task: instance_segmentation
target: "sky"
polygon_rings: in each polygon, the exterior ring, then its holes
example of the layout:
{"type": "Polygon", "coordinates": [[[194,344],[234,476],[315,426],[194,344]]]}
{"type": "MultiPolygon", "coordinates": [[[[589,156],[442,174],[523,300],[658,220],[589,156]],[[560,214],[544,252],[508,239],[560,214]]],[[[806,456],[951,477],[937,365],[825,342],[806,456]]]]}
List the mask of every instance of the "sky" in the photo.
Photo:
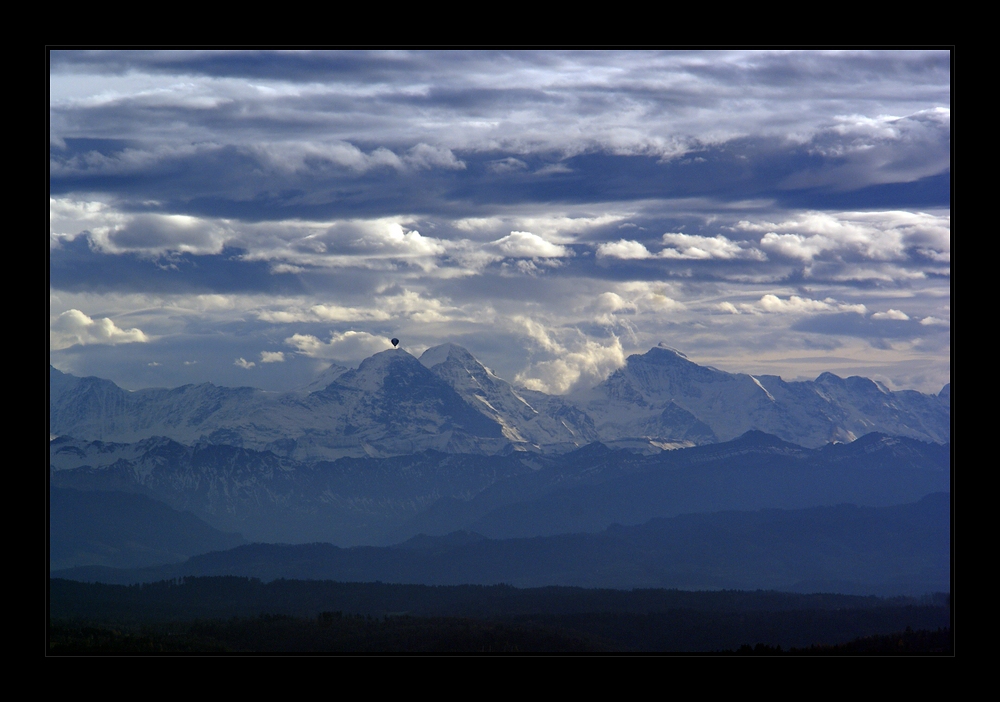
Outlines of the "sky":
{"type": "Polygon", "coordinates": [[[351,367],[398,339],[414,355],[446,341],[464,346],[502,377],[530,389],[560,394],[595,385],[635,354],[662,343],[703,365],[794,380],[813,379],[823,371],[876,378],[891,388],[937,393],[950,378],[950,56],[948,51],[52,51],[49,57],[50,363],[64,372],[108,378],[128,389],[201,383],[283,390],[304,386],[331,363],[351,367]]]}

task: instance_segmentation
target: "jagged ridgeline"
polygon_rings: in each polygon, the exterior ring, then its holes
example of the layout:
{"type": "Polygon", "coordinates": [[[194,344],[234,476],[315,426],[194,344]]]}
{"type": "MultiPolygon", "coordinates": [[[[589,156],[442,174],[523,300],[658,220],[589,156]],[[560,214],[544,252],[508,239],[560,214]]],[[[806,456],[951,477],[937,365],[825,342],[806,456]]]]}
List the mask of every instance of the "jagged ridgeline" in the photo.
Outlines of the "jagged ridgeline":
{"type": "Polygon", "coordinates": [[[247,555],[274,577],[399,580],[435,583],[502,582],[622,587],[813,587],[840,592],[917,593],[946,587],[949,581],[950,393],[891,392],[871,380],[823,374],[812,382],[785,382],[777,377],[727,373],[693,363],[674,350],[659,347],[635,356],[599,386],[560,398],[513,387],[459,347],[448,343],[414,357],[401,348],[376,354],[352,370],[334,366],[300,392],[276,393],[206,384],[128,392],[105,380],[50,372],[51,567],[76,569],[78,577],[108,578],[109,568],[164,568],[186,576],[208,551],[247,555]],[[307,570],[284,569],[271,551],[228,549],[241,541],[335,544],[311,561],[284,550],[307,570]],[[406,544],[404,550],[338,552],[334,550],[406,544]],[[509,571],[490,570],[496,562],[511,565],[509,571]]]}
{"type": "Polygon", "coordinates": [[[316,383],[300,392],[274,393],[247,387],[229,388],[207,384],[129,392],[100,378],[78,378],[50,368],[50,434],[88,441],[135,443],[159,435],[190,446],[199,442],[248,448],[298,460],[335,459],[347,456],[387,457],[431,450],[452,453],[496,455],[512,451],[566,453],[596,441],[646,452],[729,441],[755,429],[805,447],[816,448],[833,441],[847,442],[874,432],[945,444],[950,438],[950,394],[948,385],[937,396],[910,391],[891,391],[870,379],[822,374],[815,381],[785,382],[779,377],[729,373],[693,363],[677,352],[660,346],[628,358],[626,365],[596,387],[563,397],[512,387],[458,345],[447,344],[427,350],[419,359],[398,348],[365,359],[356,370],[334,367],[316,383]]]}

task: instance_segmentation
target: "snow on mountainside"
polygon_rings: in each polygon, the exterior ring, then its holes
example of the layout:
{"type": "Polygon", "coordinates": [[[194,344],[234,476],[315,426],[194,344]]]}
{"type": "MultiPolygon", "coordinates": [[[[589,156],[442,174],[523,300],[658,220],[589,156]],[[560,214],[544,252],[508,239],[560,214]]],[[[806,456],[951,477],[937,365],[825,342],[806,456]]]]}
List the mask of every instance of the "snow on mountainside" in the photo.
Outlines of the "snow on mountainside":
{"type": "Polygon", "coordinates": [[[500,425],[468,404],[453,388],[422,366],[414,357],[402,350],[388,350],[365,360],[358,369],[344,372],[323,389],[304,396],[300,393],[268,393],[250,388],[221,388],[208,384],[127,392],[108,381],[93,378],[71,379],[52,368],[50,433],[103,441],[134,442],[155,434],[189,444],[199,440],[270,451],[286,456],[335,458],[347,455],[396,455],[431,449],[452,452],[495,453],[507,445],[500,425]]]}
{"type": "Polygon", "coordinates": [[[527,392],[517,390],[482,364],[467,350],[454,344],[446,344],[429,349],[423,353],[419,361],[452,387],[469,403],[501,425],[504,436],[512,442],[527,443],[539,448],[546,445],[565,444],[574,448],[599,439],[589,419],[574,407],[557,398],[539,393],[532,393],[532,402],[526,399],[527,392]]]}
{"type": "Polygon", "coordinates": [[[891,392],[867,378],[853,377],[843,379],[826,372],[813,381],[787,383],[779,377],[729,373],[693,363],[677,351],[660,346],[642,355],[629,356],[625,365],[596,387],[567,397],[593,418],[600,436],[609,439],[639,436],[659,437],[662,441],[690,439],[699,444],[732,439],[750,430],[760,430],[807,447],[816,447],[832,441],[853,441],[856,437],[875,431],[943,443],[949,440],[949,409],[939,397],[909,391],[891,392]]]}
{"type": "Polygon", "coordinates": [[[297,542],[332,541],[343,545],[397,543],[420,533],[432,535],[466,529],[497,538],[602,530],[611,524],[637,524],[652,518],[733,509],[792,508],[845,503],[877,505],[897,504],[949,489],[950,446],[872,433],[854,442],[807,449],[759,432],[749,432],[734,441],[644,455],[595,443],[560,456],[513,452],[503,455],[460,454],[429,451],[385,458],[342,458],[336,461],[296,461],[270,452],[201,442],[190,447],[160,436],[131,445],[60,438],[50,442],[50,485],[88,491],[139,492],[181,510],[191,511],[217,529],[242,532],[250,540],[297,542]]]}
{"type": "Polygon", "coordinates": [[[514,449],[562,453],[598,440],[613,445],[654,452],[659,447],[702,445],[728,440],[757,429],[809,448],[879,432],[941,443],[950,441],[950,386],[936,396],[909,391],[892,392],[869,379],[821,374],[815,381],[785,382],[779,377],[729,373],[694,363],[678,352],[661,346],[629,357],[626,364],[594,388],[562,398],[516,388],[493,373],[462,347],[447,344],[426,350],[419,361],[401,348],[384,351],[364,360],[356,370],[330,369],[313,385],[314,392],[273,393],[251,388],[227,388],[206,384],[129,392],[104,379],[72,377],[50,367],[50,434],[107,442],[137,442],[152,436],[164,436],[189,445],[199,441],[264,450],[297,459],[400,455],[430,449],[452,453],[492,454],[514,449]]]}
{"type": "Polygon", "coordinates": [[[295,389],[297,391],[307,394],[324,389],[350,369],[337,364],[333,364],[322,372],[311,382],[303,386],[295,389]]]}

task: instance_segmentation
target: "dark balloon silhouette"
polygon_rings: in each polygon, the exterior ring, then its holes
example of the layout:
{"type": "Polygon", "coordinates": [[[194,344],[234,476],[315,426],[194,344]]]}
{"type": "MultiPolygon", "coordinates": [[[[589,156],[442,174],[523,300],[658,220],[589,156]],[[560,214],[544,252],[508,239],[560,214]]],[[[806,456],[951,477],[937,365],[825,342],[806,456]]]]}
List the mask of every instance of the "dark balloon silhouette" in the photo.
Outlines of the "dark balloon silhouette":
{"type": "Polygon", "coordinates": [[[398,346],[399,342],[400,341],[396,338],[391,339],[392,346],[394,347],[398,346]]]}

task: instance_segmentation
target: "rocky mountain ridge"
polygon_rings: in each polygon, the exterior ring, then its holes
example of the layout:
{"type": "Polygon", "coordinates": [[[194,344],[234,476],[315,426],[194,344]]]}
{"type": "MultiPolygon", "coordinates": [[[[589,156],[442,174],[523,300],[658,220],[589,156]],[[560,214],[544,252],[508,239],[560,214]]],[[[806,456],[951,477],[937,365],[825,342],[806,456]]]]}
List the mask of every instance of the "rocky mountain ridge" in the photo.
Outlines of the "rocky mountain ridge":
{"type": "Polygon", "coordinates": [[[132,443],[160,435],[191,446],[199,441],[262,450],[299,460],[334,459],[344,456],[393,456],[428,450],[492,455],[513,451],[564,453],[596,441],[647,452],[727,441],[755,429],[806,447],[850,441],[874,431],[944,444],[950,438],[950,385],[936,395],[890,390],[864,377],[841,378],[826,372],[813,381],[784,382],[780,377],[730,373],[691,362],[679,352],[662,346],[628,357],[626,364],[594,388],[561,397],[517,388],[490,371],[462,346],[446,344],[426,350],[419,360],[400,348],[384,351],[364,360],[357,369],[327,372],[328,385],[310,392],[273,393],[247,387],[229,388],[206,384],[129,392],[106,380],[70,376],[50,367],[50,434],[92,441],[132,443]]]}
{"type": "Polygon", "coordinates": [[[728,509],[795,508],[850,502],[861,505],[895,505],[950,488],[950,446],[872,433],[852,443],[808,449],[759,432],[750,432],[732,441],[645,455],[596,443],[565,454],[539,454],[512,451],[502,455],[452,454],[433,451],[383,458],[342,458],[335,461],[301,462],[266,451],[208,443],[187,446],[161,436],[133,444],[90,443],[61,436],[50,442],[50,484],[55,488],[139,493],[192,513],[221,531],[239,532],[251,540],[290,542],[329,541],[343,545],[398,543],[418,534],[440,535],[467,528],[495,539],[601,530],[614,523],[636,524],[655,517],[728,509]]]}

